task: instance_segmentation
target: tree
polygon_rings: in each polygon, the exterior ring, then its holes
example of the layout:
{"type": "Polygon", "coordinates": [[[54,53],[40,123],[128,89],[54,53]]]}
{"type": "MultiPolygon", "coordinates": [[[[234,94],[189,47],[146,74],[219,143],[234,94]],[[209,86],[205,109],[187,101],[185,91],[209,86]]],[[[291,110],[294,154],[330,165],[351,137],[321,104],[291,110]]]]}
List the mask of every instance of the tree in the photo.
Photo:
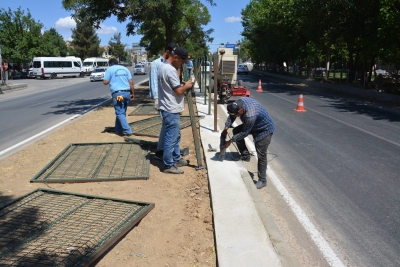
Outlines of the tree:
{"type": "Polygon", "coordinates": [[[51,28],[51,29],[44,32],[42,38],[42,56],[50,56],[54,57],[55,56],[59,56],[64,57],[68,55],[68,49],[66,44],[62,36],[53,28],[51,28]]]}
{"type": "Polygon", "coordinates": [[[76,28],[72,30],[72,41],[71,43],[79,57],[83,59],[90,57],[99,57],[102,52],[99,46],[101,41],[98,37],[92,24],[87,18],[84,14],[84,12],[78,12],[74,18],[76,22],[76,28]]]}
{"type": "Polygon", "coordinates": [[[126,56],[126,53],[125,48],[127,45],[122,43],[121,40],[121,33],[115,33],[113,37],[114,38],[111,38],[108,44],[109,44],[109,54],[122,61],[125,60],[126,56]]]}
{"type": "MultiPolygon", "coordinates": [[[[137,0],[104,1],[92,0],[62,0],[63,7],[67,10],[74,11],[76,16],[78,9],[88,16],[87,17],[91,24],[98,28],[100,26],[100,22],[113,15],[116,16],[119,22],[129,21],[127,28],[127,35],[134,35],[139,33],[144,36],[140,43],[145,46],[147,51],[151,54],[156,54],[163,50],[166,44],[173,41],[179,45],[185,46],[187,40],[182,38],[183,34],[192,38],[192,43],[196,46],[202,46],[205,50],[206,46],[205,43],[209,37],[210,31],[204,31],[201,25],[206,25],[209,21],[205,15],[209,12],[199,0],[149,0],[145,1],[137,0]],[[200,16],[195,15],[200,13],[200,16]]],[[[215,5],[213,0],[207,0],[211,5],[215,5]]]]}
{"type": "Polygon", "coordinates": [[[2,57],[10,62],[27,62],[31,61],[33,57],[41,55],[41,30],[43,25],[40,21],[36,22],[32,17],[28,9],[27,15],[19,8],[13,13],[9,7],[8,11],[2,8],[0,11],[0,37],[2,48],[2,57]]]}

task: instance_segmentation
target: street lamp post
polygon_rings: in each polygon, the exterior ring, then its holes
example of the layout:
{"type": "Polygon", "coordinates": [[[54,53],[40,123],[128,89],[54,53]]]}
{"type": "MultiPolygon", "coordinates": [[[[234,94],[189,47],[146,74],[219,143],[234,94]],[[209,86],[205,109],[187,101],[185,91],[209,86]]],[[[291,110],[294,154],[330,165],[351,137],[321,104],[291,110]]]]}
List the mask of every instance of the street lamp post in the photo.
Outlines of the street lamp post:
{"type": "Polygon", "coordinates": [[[238,39],[236,43],[237,43],[239,47],[238,54],[238,62],[240,59],[240,48],[241,44],[240,39],[241,32],[235,32],[233,31],[231,32],[238,35],[238,39]]]}

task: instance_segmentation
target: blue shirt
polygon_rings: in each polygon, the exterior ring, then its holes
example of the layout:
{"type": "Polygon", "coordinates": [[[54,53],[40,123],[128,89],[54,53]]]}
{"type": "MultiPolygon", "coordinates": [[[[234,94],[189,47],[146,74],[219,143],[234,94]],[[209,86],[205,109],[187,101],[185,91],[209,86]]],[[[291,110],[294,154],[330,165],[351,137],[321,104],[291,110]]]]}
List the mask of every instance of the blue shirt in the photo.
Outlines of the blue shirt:
{"type": "Polygon", "coordinates": [[[109,81],[110,88],[110,92],[112,93],[116,91],[123,90],[130,90],[130,86],[129,82],[132,78],[131,72],[125,67],[123,66],[117,65],[115,65],[108,67],[106,71],[103,79],[109,81]]]}
{"type": "Polygon", "coordinates": [[[166,60],[162,57],[160,57],[152,62],[150,67],[149,80],[150,81],[149,85],[150,89],[149,96],[155,99],[158,99],[158,72],[159,68],[163,63],[166,60]]]}
{"type": "Polygon", "coordinates": [[[194,68],[193,67],[193,65],[192,60],[189,60],[189,64],[187,64],[187,68],[190,69],[194,68]]]}
{"type": "MultiPolygon", "coordinates": [[[[238,133],[231,138],[235,142],[243,139],[250,134],[252,134],[255,143],[256,142],[260,141],[275,131],[275,127],[274,123],[272,119],[264,107],[257,101],[251,98],[247,97],[242,97],[243,103],[243,108],[244,112],[240,118],[242,120],[243,124],[242,132],[238,133]]],[[[225,124],[226,127],[230,127],[236,119],[235,116],[231,116],[229,115],[225,124]]]]}

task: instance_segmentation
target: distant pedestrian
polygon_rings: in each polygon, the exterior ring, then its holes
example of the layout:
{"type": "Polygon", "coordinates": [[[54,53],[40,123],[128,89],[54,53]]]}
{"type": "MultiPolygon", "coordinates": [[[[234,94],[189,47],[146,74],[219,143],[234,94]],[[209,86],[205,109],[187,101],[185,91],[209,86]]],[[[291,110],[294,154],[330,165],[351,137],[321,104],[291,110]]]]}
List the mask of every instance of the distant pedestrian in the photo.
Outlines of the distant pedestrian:
{"type": "Polygon", "coordinates": [[[224,129],[221,134],[221,137],[226,137],[227,131],[232,125],[236,118],[240,117],[242,124],[234,128],[232,137],[225,145],[227,149],[233,141],[236,143],[241,155],[241,160],[249,162],[251,155],[248,150],[244,139],[250,134],[252,134],[255,144],[258,160],[258,180],[256,184],[256,188],[259,189],[266,186],[267,154],[267,150],[273,134],[275,130],[274,122],[264,107],[257,101],[252,98],[243,97],[233,102],[228,104],[227,109],[229,114],[224,129]]]}
{"type": "MultiPolygon", "coordinates": [[[[162,56],[152,62],[150,66],[149,78],[150,84],[149,82],[150,88],[149,97],[154,99],[154,105],[155,109],[159,110],[158,99],[158,71],[160,67],[169,57],[171,52],[176,46],[176,44],[171,42],[165,48],[165,50],[162,56]]],[[[159,139],[156,153],[155,154],[155,158],[162,161],[163,155],[165,135],[165,129],[162,127],[159,135],[159,139]]]]}
{"type": "Polygon", "coordinates": [[[193,63],[190,56],[188,56],[189,62],[188,60],[187,69],[189,80],[191,77],[191,72],[193,67],[193,63]]]}
{"type": "Polygon", "coordinates": [[[109,60],[109,66],[106,71],[104,76],[103,83],[105,85],[110,85],[110,90],[113,101],[116,116],[115,125],[115,131],[117,135],[124,136],[122,135],[131,136],[132,134],[132,130],[129,125],[126,118],[126,113],[127,107],[130,101],[134,99],[134,85],[131,73],[126,67],[119,65],[117,59],[113,58],[109,60]]]}
{"type": "Polygon", "coordinates": [[[160,66],[158,73],[158,86],[159,108],[163,117],[162,126],[165,130],[165,138],[163,156],[163,161],[165,166],[164,173],[183,174],[184,172],[180,167],[188,165],[188,161],[181,158],[180,153],[180,147],[179,147],[181,138],[180,123],[180,115],[184,108],[184,92],[192,88],[193,83],[190,79],[182,85],[176,69],[179,68],[184,64],[188,64],[188,51],[183,47],[175,47],[172,51],[169,58],[160,66]]]}

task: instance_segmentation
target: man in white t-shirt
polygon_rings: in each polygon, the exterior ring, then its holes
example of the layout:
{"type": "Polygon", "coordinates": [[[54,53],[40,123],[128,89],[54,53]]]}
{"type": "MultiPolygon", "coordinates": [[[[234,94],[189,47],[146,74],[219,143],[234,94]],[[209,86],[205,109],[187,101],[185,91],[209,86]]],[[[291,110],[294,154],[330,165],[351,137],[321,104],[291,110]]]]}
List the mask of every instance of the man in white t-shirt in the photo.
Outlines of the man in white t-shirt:
{"type": "Polygon", "coordinates": [[[163,160],[165,166],[164,173],[183,174],[184,172],[180,167],[188,165],[188,161],[181,158],[180,153],[180,147],[179,147],[181,138],[180,125],[180,115],[184,108],[184,92],[192,88],[193,83],[190,79],[182,85],[179,78],[176,68],[188,63],[188,51],[183,47],[175,47],[172,51],[169,58],[160,67],[158,73],[158,92],[159,108],[163,117],[163,126],[165,129],[165,136],[163,160]]]}

